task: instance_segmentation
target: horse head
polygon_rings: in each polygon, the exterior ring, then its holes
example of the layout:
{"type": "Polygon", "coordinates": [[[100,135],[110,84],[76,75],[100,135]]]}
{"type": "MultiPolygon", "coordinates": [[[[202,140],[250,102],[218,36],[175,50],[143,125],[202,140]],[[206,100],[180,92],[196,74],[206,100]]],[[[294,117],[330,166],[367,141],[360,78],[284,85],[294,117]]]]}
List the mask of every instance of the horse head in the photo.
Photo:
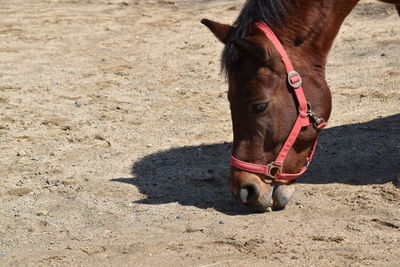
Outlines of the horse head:
{"type": "MultiPolygon", "coordinates": [[[[315,148],[317,136],[328,120],[331,112],[331,94],[325,78],[325,66],[328,53],[343,21],[359,0],[340,1],[334,0],[314,1],[302,0],[296,1],[248,0],[237,19],[232,26],[205,19],[201,21],[225,46],[222,56],[222,66],[226,73],[229,85],[228,99],[230,103],[233,131],[232,163],[230,183],[233,194],[245,204],[260,210],[283,209],[292,197],[296,180],[306,169],[315,148]]],[[[395,0],[384,0],[393,4],[395,0]]]]}

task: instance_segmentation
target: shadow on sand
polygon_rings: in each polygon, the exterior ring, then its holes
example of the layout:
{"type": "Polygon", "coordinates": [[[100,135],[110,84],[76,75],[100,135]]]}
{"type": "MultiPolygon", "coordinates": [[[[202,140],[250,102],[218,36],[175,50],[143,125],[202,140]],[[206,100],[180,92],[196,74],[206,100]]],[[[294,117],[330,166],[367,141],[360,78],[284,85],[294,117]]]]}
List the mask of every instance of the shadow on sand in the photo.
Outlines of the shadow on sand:
{"type": "MultiPolygon", "coordinates": [[[[118,178],[111,181],[127,183],[135,186],[149,198],[139,201],[140,203],[159,204],[177,202],[183,205],[195,206],[201,208],[213,208],[227,214],[245,214],[251,211],[242,205],[238,205],[237,201],[232,197],[228,186],[229,164],[228,160],[232,143],[217,144],[175,148],[146,156],[133,164],[132,171],[133,178],[118,178]]],[[[355,185],[383,184],[392,181],[400,172],[400,114],[382,118],[368,122],[334,127],[323,131],[320,135],[318,149],[308,172],[298,180],[298,183],[315,184],[341,183],[355,185]]]]}

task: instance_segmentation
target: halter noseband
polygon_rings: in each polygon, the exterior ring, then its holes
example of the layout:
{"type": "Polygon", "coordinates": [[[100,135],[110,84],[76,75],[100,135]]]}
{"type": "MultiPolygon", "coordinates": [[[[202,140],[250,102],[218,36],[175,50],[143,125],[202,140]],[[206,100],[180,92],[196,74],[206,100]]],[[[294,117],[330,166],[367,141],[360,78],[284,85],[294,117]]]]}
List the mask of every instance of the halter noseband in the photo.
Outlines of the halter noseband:
{"type": "Polygon", "coordinates": [[[302,127],[308,126],[312,123],[317,129],[321,129],[327,126],[327,123],[322,118],[317,117],[315,113],[311,111],[311,107],[306,98],[302,86],[302,79],[298,72],[295,71],[289,58],[281,43],[271,29],[263,22],[258,22],[254,25],[264,32],[266,36],[273,44],[281,56],[284,65],[288,76],[288,83],[293,89],[299,105],[299,114],[287,139],[280,151],[276,159],[268,165],[261,165],[245,162],[235,158],[232,154],[231,159],[231,165],[238,169],[254,173],[262,174],[275,180],[288,181],[295,180],[306,171],[312,159],[317,143],[317,138],[315,141],[312,149],[307,157],[307,164],[303,167],[299,173],[291,174],[283,173],[283,164],[290,150],[297,139],[302,127]]]}

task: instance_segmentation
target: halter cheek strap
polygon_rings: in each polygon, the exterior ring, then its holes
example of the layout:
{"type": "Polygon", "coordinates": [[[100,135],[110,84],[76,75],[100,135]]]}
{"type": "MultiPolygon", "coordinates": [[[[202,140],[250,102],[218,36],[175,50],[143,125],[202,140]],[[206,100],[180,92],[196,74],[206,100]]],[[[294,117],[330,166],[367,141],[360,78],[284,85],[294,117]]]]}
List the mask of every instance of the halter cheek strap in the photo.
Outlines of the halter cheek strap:
{"type": "Polygon", "coordinates": [[[289,58],[281,43],[271,29],[264,22],[256,22],[255,26],[262,30],[266,36],[273,44],[281,56],[284,65],[288,76],[288,83],[293,89],[299,105],[299,114],[287,139],[281,149],[276,159],[268,165],[261,165],[245,162],[235,158],[232,154],[231,159],[231,165],[241,170],[254,173],[262,174],[276,180],[283,180],[288,181],[295,180],[307,170],[308,166],[312,159],[317,143],[317,138],[315,141],[313,147],[306,159],[308,163],[298,173],[292,174],[283,173],[283,164],[290,150],[297,139],[302,128],[308,126],[312,123],[319,130],[327,126],[327,123],[321,118],[317,117],[315,113],[311,111],[311,107],[308,103],[302,87],[302,79],[298,72],[295,71],[289,58]]]}

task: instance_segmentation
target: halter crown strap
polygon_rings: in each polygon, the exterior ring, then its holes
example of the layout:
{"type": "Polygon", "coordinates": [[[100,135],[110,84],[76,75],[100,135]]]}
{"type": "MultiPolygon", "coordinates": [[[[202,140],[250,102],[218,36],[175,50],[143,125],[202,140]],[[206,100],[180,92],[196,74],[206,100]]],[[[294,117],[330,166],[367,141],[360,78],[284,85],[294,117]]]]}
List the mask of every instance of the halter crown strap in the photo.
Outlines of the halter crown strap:
{"type": "Polygon", "coordinates": [[[301,85],[302,81],[301,76],[295,71],[293,66],[286,52],[281,43],[277,37],[271,29],[263,22],[255,22],[255,26],[262,30],[266,36],[272,43],[281,56],[283,64],[284,64],[286,71],[288,75],[288,81],[291,86],[295,89],[295,93],[297,98],[299,102],[299,107],[300,113],[302,112],[307,113],[307,103],[305,95],[301,85]]]}

